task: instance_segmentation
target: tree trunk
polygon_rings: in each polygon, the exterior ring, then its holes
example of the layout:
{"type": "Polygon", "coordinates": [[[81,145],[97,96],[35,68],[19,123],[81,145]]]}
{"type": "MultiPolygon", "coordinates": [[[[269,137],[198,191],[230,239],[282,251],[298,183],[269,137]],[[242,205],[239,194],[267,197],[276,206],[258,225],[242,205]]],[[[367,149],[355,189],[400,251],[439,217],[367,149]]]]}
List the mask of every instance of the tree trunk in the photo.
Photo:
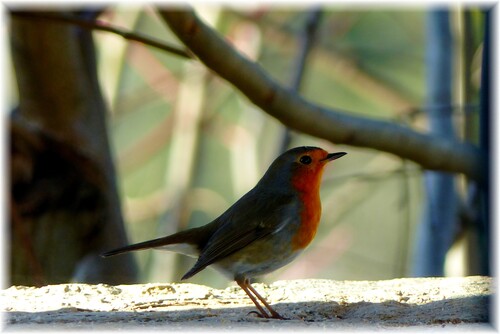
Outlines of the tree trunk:
{"type": "Polygon", "coordinates": [[[490,144],[490,137],[492,140],[492,124],[490,121],[490,114],[492,113],[491,102],[491,81],[490,72],[492,69],[490,64],[491,40],[491,29],[493,24],[491,18],[493,9],[488,9],[484,11],[485,18],[484,25],[485,29],[483,51],[481,74],[480,101],[480,147],[483,152],[484,160],[482,161],[483,171],[487,181],[480,184],[480,218],[476,227],[478,235],[479,260],[478,273],[484,275],[491,275],[491,259],[490,252],[493,251],[491,247],[491,240],[490,223],[493,217],[491,204],[490,200],[492,195],[489,180],[494,180],[491,171],[492,162],[490,158],[492,151],[490,144]]]}
{"type": "MultiPolygon", "coordinates": [[[[11,223],[11,284],[43,284],[76,281],[94,283],[123,283],[135,281],[137,269],[132,255],[101,260],[98,253],[127,243],[116,184],[114,168],[106,130],[106,107],[99,88],[95,60],[95,52],[91,33],[70,25],[29,18],[18,17],[12,11],[10,25],[10,39],[13,62],[19,90],[19,107],[11,116],[11,201],[10,205],[11,223]]],[[[60,12],[65,15],[79,15],[72,12],[60,12]]]]}
{"type": "MultiPolygon", "coordinates": [[[[453,174],[441,172],[427,171],[424,176],[425,182],[425,200],[422,221],[419,227],[416,244],[414,268],[414,276],[443,276],[445,256],[453,241],[457,228],[457,201],[454,178],[453,174]]],[[[452,38],[449,23],[449,12],[445,10],[435,10],[428,13],[427,24],[428,47],[427,52],[427,75],[429,132],[437,137],[453,139],[454,135],[452,119],[451,97],[452,85],[452,68],[453,64],[452,49],[452,38]]]]}

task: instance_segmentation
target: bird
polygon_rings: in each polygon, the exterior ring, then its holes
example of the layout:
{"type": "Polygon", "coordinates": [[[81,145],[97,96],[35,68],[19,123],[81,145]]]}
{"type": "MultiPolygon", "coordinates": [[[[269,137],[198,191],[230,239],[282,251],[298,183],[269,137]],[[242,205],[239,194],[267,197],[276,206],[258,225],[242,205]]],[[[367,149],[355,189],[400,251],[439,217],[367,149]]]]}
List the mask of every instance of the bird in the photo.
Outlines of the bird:
{"type": "Polygon", "coordinates": [[[258,311],[251,312],[262,318],[285,319],[251,286],[251,280],[279,269],[292,261],[308,246],[315,236],[321,216],[320,185],[324,168],[326,164],[348,154],[344,152],[330,153],[318,147],[304,146],[290,149],[276,158],[255,186],[213,221],[200,227],[191,228],[163,237],[126,246],[103,253],[102,257],[113,256],[127,252],[154,248],[173,251],[196,257],[195,265],[180,279],[187,280],[210,265],[236,282],[254,303],[258,311]]]}

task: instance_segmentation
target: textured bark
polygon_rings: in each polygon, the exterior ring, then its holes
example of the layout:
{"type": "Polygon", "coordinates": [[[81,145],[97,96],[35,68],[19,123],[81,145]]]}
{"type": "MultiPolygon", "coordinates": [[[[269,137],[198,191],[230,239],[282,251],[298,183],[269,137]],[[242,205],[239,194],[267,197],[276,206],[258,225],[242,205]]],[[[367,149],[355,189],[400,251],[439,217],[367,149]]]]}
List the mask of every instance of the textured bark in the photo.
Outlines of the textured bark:
{"type": "Polygon", "coordinates": [[[71,280],[86,282],[105,282],[114,283],[135,281],[136,267],[132,255],[107,261],[97,257],[101,251],[124,244],[126,240],[116,186],[114,169],[106,129],[106,107],[98,85],[93,42],[91,33],[69,25],[40,20],[17,17],[14,13],[10,18],[10,37],[12,57],[19,91],[19,107],[13,114],[11,120],[11,201],[10,205],[11,219],[11,279],[14,284],[35,284],[67,282],[71,280]]]}

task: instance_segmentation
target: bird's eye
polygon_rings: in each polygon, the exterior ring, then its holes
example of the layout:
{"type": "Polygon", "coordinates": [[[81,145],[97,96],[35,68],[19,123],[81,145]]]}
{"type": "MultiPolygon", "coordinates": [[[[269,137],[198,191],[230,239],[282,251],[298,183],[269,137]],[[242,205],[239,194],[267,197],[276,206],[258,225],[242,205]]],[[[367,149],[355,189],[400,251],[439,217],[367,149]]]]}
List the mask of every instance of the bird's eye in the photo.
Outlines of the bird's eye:
{"type": "Polygon", "coordinates": [[[312,162],[312,158],[310,156],[304,155],[306,156],[302,156],[299,161],[303,164],[306,165],[310,164],[312,162]]]}

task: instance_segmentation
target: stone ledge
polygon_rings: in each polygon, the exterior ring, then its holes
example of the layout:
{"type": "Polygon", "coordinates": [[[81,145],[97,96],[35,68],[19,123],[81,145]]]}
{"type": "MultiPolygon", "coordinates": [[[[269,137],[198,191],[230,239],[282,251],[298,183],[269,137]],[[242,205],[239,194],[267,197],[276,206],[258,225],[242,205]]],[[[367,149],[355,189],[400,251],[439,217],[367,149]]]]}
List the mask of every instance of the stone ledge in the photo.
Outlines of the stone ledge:
{"type": "Polygon", "coordinates": [[[82,329],[86,328],[105,329],[161,328],[168,329],[197,328],[242,328],[263,329],[282,328],[286,329],[311,328],[350,328],[363,327],[376,328],[427,327],[431,328],[465,326],[469,328],[488,328],[489,314],[493,285],[493,278],[476,276],[460,278],[408,278],[383,281],[352,281],[306,280],[279,281],[269,285],[254,284],[255,288],[284,316],[291,319],[287,321],[260,319],[248,314],[255,307],[238,286],[232,286],[223,290],[213,289],[205,286],[186,283],[178,284],[144,284],[111,286],[107,285],[71,284],[50,285],[38,288],[14,286],[0,292],[1,305],[5,318],[3,322],[9,329],[82,329]]]}

